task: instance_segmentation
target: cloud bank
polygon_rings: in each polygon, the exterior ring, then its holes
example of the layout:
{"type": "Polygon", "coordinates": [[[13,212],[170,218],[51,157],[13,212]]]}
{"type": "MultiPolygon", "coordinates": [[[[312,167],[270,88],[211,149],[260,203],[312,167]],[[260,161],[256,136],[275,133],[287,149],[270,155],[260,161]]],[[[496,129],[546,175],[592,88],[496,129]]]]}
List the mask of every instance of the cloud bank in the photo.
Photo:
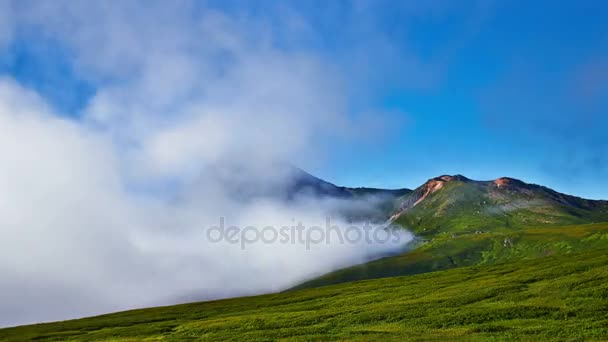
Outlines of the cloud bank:
{"type": "MultiPolygon", "coordinates": [[[[253,244],[244,250],[237,244],[209,242],[205,231],[223,217],[234,226],[282,226],[300,222],[321,227],[335,208],[369,205],[365,202],[304,199],[290,203],[267,199],[236,201],[231,190],[207,176],[209,170],[220,165],[238,165],[246,170],[246,182],[258,184],[287,177],[270,166],[276,161],[294,160],[303,165],[319,160],[319,151],[328,138],[356,136],[358,123],[345,114],[344,85],[335,67],[311,51],[290,48],[265,21],[255,20],[245,13],[229,14],[192,2],[147,2],[128,1],[111,3],[57,1],[52,3],[1,2],[0,47],[16,40],[42,39],[67,52],[77,76],[94,86],[95,93],[78,113],[65,113],[51,105],[44,97],[10,78],[0,79],[0,303],[0,322],[3,326],[76,317],[138,307],[282,290],[307,278],[401,249],[412,237],[401,231],[398,242],[383,244],[365,242],[319,244],[308,250],[301,244],[253,244]]],[[[279,27],[296,32],[308,29],[296,16],[291,16],[279,27]]],[[[334,223],[345,228],[349,223],[336,217],[334,223]]]]}

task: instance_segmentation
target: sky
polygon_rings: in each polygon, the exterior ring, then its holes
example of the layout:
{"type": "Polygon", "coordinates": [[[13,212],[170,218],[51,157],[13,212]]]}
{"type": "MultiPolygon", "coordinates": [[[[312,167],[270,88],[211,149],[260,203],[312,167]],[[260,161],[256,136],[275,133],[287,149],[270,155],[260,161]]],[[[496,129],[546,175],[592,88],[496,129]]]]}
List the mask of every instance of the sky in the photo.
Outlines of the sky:
{"type": "MultiPolygon", "coordinates": [[[[293,176],[278,166],[290,163],[338,185],[413,189],[428,179],[443,174],[461,174],[480,181],[510,176],[588,198],[608,199],[605,177],[608,170],[608,5],[599,1],[320,1],[57,1],[0,0],[0,304],[0,326],[71,318],[132,308],[279,291],[315,276],[407,248],[412,234],[400,230],[396,243],[325,243],[310,249],[299,243],[278,245],[213,243],[207,234],[224,219],[233,226],[323,225],[333,212],[346,208],[367,208],[382,198],[319,201],[305,197],[288,204],[270,199],[251,201],[234,196],[233,185],[283,184],[293,176]]],[[[350,223],[335,217],[334,224],[343,230],[350,223]]]]}
{"type": "MultiPolygon", "coordinates": [[[[264,1],[195,2],[190,24],[196,25],[198,12],[213,10],[237,19],[243,27],[252,25],[252,40],[261,39],[283,54],[311,56],[330,77],[324,83],[332,82],[332,110],[339,111],[356,127],[345,134],[311,132],[319,143],[313,161],[307,156],[288,156],[292,163],[334,183],[351,186],[416,187],[427,179],[442,174],[463,174],[476,179],[492,179],[502,176],[511,176],[588,198],[608,198],[608,188],[596,182],[607,172],[607,143],[608,37],[607,5],[599,1],[536,1],[431,1],[422,3],[391,1],[280,2],[264,1]]],[[[74,33],[55,31],[30,19],[13,20],[11,39],[6,38],[0,59],[0,73],[37,92],[62,114],[79,119],[107,82],[123,75],[103,75],[82,65],[73,42],[57,35],[74,33]]],[[[209,68],[230,68],[219,55],[209,68]]],[[[101,58],[122,58],[117,54],[101,58]]]]}

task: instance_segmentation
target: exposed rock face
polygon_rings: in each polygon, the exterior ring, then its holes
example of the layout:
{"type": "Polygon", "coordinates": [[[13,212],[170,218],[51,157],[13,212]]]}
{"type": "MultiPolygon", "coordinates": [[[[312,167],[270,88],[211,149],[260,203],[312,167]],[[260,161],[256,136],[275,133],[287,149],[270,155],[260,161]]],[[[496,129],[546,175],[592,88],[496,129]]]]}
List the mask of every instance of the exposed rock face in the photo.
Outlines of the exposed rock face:
{"type": "Polygon", "coordinates": [[[442,180],[446,182],[456,181],[467,182],[472,181],[466,177],[462,175],[456,175],[452,176],[448,175],[444,175],[436,178],[434,179],[436,180],[442,180]]]}
{"type": "Polygon", "coordinates": [[[497,179],[493,182],[496,187],[500,189],[507,189],[514,190],[518,189],[529,188],[529,185],[519,180],[507,177],[503,177],[497,179]]]}
{"type": "Polygon", "coordinates": [[[447,181],[441,180],[437,180],[433,179],[424,184],[422,188],[422,194],[418,200],[417,199],[413,205],[414,206],[415,206],[424,200],[429,195],[439,190],[443,187],[446,182],[447,181]]]}
{"type": "Polygon", "coordinates": [[[428,196],[442,189],[446,183],[457,181],[464,182],[469,182],[471,180],[461,175],[444,175],[430,179],[417,189],[413,191],[412,195],[403,201],[396,212],[389,219],[393,221],[398,218],[401,214],[423,202],[428,196]]]}
{"type": "Polygon", "coordinates": [[[483,221],[498,222],[508,226],[513,218],[510,213],[518,212],[516,219],[527,223],[544,224],[559,222],[594,222],[608,219],[608,201],[589,200],[561,193],[540,185],[526,183],[518,179],[503,177],[488,181],[475,181],[460,175],[443,175],[431,179],[409,194],[399,197],[391,216],[390,221],[400,220],[410,225],[419,225],[425,229],[424,225],[445,226],[462,224],[461,217],[465,217],[467,222],[475,228],[484,228],[483,221]],[[459,182],[458,186],[446,186],[452,182],[459,182]]]}

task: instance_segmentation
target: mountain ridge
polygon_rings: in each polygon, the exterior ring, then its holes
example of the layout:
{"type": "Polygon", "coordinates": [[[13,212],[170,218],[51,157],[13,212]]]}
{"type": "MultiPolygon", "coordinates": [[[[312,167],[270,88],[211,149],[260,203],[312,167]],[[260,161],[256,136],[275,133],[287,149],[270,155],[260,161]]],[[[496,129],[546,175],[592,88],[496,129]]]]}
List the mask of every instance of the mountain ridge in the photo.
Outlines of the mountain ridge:
{"type": "Polygon", "coordinates": [[[401,223],[409,227],[430,223],[422,218],[424,209],[428,211],[435,210],[433,214],[427,212],[426,215],[447,217],[454,216],[460,216],[468,211],[475,210],[475,216],[501,216],[506,217],[518,212],[535,223],[565,221],[565,223],[591,223],[593,219],[586,220],[585,217],[598,217],[597,221],[608,220],[608,201],[587,199],[558,192],[544,186],[527,183],[518,179],[507,177],[502,177],[488,181],[481,181],[473,180],[461,175],[442,175],[429,180],[419,187],[397,199],[396,207],[388,219],[392,222],[401,223]],[[452,206],[457,206],[459,210],[449,210],[452,206]],[[418,220],[411,220],[414,215],[418,220]]]}
{"type": "Polygon", "coordinates": [[[542,258],[549,255],[559,255],[608,246],[608,201],[586,199],[561,193],[540,185],[526,183],[518,179],[503,177],[488,181],[475,181],[460,175],[444,175],[430,179],[412,191],[396,199],[392,210],[387,215],[392,226],[400,226],[414,233],[415,239],[408,251],[401,254],[338,270],[298,285],[294,289],[315,287],[359,280],[418,274],[466,266],[489,265],[520,260],[542,258]]]}

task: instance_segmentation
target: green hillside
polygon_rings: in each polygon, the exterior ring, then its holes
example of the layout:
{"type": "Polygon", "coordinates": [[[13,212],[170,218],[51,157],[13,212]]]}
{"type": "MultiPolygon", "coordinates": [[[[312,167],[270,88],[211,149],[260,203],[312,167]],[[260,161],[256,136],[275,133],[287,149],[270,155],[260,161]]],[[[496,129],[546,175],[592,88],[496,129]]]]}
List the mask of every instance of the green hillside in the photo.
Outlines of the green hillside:
{"type": "MultiPolygon", "coordinates": [[[[294,340],[450,340],[608,340],[608,202],[587,200],[558,193],[547,188],[507,178],[484,182],[473,181],[461,176],[442,176],[431,180],[413,191],[404,190],[383,198],[382,209],[393,221],[415,232],[416,238],[409,252],[336,271],[305,283],[289,291],[282,293],[130,311],[77,320],[4,329],[0,329],[0,341],[99,341],[294,340]]],[[[364,196],[375,189],[359,189],[352,194],[364,196]]]]}
{"type": "Polygon", "coordinates": [[[418,246],[412,251],[399,255],[382,259],[336,271],[304,283],[296,287],[296,289],[321,286],[359,280],[417,274],[474,265],[489,265],[521,260],[529,260],[552,255],[564,255],[596,248],[608,248],[608,223],[553,227],[510,229],[499,229],[489,232],[457,233],[451,234],[447,233],[439,234],[431,239],[417,241],[418,246]]]}
{"type": "Polygon", "coordinates": [[[462,176],[443,176],[432,179],[414,191],[399,198],[393,216],[394,221],[422,236],[433,236],[442,233],[472,232],[478,230],[495,230],[500,228],[515,229],[534,226],[551,226],[600,222],[608,222],[608,202],[588,200],[573,196],[562,194],[542,186],[527,183],[509,178],[501,178],[494,181],[474,181],[462,176]]]}
{"type": "Polygon", "coordinates": [[[608,221],[608,202],[588,200],[559,193],[544,187],[509,178],[501,178],[494,181],[474,181],[460,175],[433,178],[415,190],[400,197],[396,200],[391,218],[394,222],[414,232],[417,238],[411,250],[403,254],[336,271],[300,285],[295,288],[315,287],[357,280],[417,274],[465,266],[484,265],[520,260],[526,260],[550,255],[565,254],[588,249],[608,247],[608,223],[594,223],[608,221]]]}
{"type": "Polygon", "coordinates": [[[283,293],[130,311],[77,320],[12,328],[0,330],[0,341],[186,341],[207,340],[230,341],[254,340],[259,341],[277,340],[296,341],[325,340],[451,340],[607,340],[608,330],[608,249],[600,249],[490,266],[465,267],[413,276],[371,280],[283,293]]]}

